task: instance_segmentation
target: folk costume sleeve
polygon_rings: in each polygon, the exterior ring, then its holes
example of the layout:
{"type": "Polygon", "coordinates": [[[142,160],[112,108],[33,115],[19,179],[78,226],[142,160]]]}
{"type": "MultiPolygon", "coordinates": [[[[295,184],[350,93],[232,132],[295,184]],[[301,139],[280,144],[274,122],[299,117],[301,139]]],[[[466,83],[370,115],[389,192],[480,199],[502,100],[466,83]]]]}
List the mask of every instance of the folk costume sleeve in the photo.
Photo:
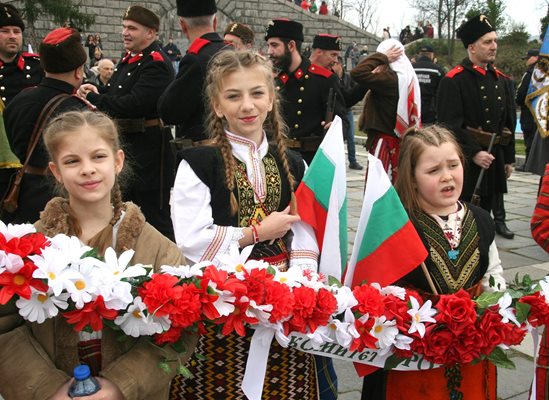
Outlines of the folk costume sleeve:
{"type": "Polygon", "coordinates": [[[215,225],[211,205],[211,196],[209,187],[202,182],[187,162],[183,159],[179,166],[174,185],[171,212],[176,242],[188,259],[195,263],[205,260],[214,261],[216,253],[228,253],[231,243],[237,244],[241,236],[242,228],[215,225]]]}
{"type": "Polygon", "coordinates": [[[389,61],[386,55],[382,53],[373,53],[362,61],[350,73],[352,78],[359,84],[368,89],[383,91],[385,90],[390,91],[398,90],[398,80],[396,75],[389,67],[389,61]],[[387,70],[379,73],[373,73],[375,68],[383,65],[387,66],[387,70]]]}
{"type": "Polygon", "coordinates": [[[549,164],[546,164],[545,171],[541,182],[541,186],[536,205],[531,220],[531,231],[533,239],[546,251],[549,252],[549,164]]]}
{"type": "Polygon", "coordinates": [[[503,270],[501,262],[495,240],[491,244],[489,250],[489,264],[486,272],[482,279],[482,285],[483,291],[487,291],[491,292],[496,291],[502,291],[506,289],[506,282],[503,276],[503,270]],[[494,281],[494,286],[490,286],[490,281],[491,277],[494,281]]]}

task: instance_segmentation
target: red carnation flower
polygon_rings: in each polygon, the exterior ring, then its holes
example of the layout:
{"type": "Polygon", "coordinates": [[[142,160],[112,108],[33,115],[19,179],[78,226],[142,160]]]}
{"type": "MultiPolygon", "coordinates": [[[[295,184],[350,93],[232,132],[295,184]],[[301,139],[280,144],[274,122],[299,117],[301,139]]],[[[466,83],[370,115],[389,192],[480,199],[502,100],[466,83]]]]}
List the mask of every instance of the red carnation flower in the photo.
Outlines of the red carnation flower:
{"type": "Polygon", "coordinates": [[[271,304],[273,308],[270,313],[269,322],[274,323],[284,320],[291,316],[295,303],[294,295],[288,286],[276,281],[270,281],[266,288],[265,304],[271,304]]]}
{"type": "Polygon", "coordinates": [[[378,317],[382,315],[384,310],[384,302],[383,295],[376,289],[367,284],[360,285],[354,288],[353,293],[358,303],[353,309],[359,311],[363,315],[367,314],[371,317],[378,317]]]}
{"type": "Polygon", "coordinates": [[[95,331],[99,331],[103,329],[103,323],[102,319],[110,320],[114,320],[118,315],[117,311],[106,308],[103,297],[99,295],[96,300],[85,304],[83,308],[65,313],[63,314],[69,324],[74,324],[74,330],[78,332],[82,331],[85,327],[90,326],[95,331]]]}
{"type": "Polygon", "coordinates": [[[266,304],[266,299],[265,301],[267,286],[273,279],[273,275],[268,273],[266,269],[261,269],[255,268],[249,271],[244,269],[244,283],[246,287],[247,291],[247,296],[250,300],[254,300],[258,304],[266,304]]]}
{"type": "Polygon", "coordinates": [[[311,332],[314,332],[318,326],[322,326],[327,325],[331,315],[336,311],[337,307],[337,301],[332,293],[326,289],[322,288],[317,292],[316,297],[316,305],[313,312],[312,318],[309,320],[308,325],[311,332]]]}
{"type": "Polygon", "coordinates": [[[373,327],[375,322],[375,318],[367,318],[364,322],[359,319],[355,319],[355,327],[359,334],[360,334],[359,338],[355,338],[351,343],[350,347],[350,351],[358,350],[360,352],[367,348],[376,349],[376,344],[378,339],[370,334],[370,332],[373,327]]]}
{"type": "Polygon", "coordinates": [[[293,315],[289,322],[290,330],[294,330],[305,334],[307,331],[308,324],[315,310],[316,302],[316,294],[312,288],[304,287],[295,287],[293,291],[295,302],[293,315]]]}
{"type": "Polygon", "coordinates": [[[181,284],[181,295],[173,303],[174,308],[171,314],[170,312],[170,318],[172,322],[172,326],[183,328],[189,327],[200,320],[201,310],[201,304],[199,290],[192,284],[181,284]]]}
{"type": "Polygon", "coordinates": [[[138,289],[138,293],[146,304],[149,311],[156,316],[160,317],[165,316],[169,316],[174,310],[174,302],[180,298],[182,293],[182,290],[181,286],[176,286],[179,280],[177,277],[167,274],[153,274],[151,280],[143,284],[143,286],[138,289]]]}

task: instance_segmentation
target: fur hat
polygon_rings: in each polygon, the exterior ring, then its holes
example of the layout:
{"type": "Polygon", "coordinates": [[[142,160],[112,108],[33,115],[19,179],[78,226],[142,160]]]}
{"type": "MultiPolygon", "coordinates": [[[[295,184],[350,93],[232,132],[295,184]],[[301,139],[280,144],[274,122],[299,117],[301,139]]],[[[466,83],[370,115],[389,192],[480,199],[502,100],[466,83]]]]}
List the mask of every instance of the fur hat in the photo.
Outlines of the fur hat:
{"type": "Polygon", "coordinates": [[[194,17],[210,15],[216,14],[217,8],[215,0],[177,0],[177,12],[178,16],[185,17],[194,17]]]}
{"type": "Polygon", "coordinates": [[[62,73],[72,71],[86,63],[87,59],[86,52],[81,43],[81,36],[77,30],[70,28],[62,27],[49,32],[40,44],[39,48],[40,62],[42,67],[46,72],[53,73],[62,73]]]}
{"type": "Polygon", "coordinates": [[[154,29],[158,31],[160,27],[160,19],[158,15],[148,9],[137,5],[128,7],[123,17],[123,20],[131,20],[149,28],[154,29]]]}
{"type": "Polygon", "coordinates": [[[248,44],[253,43],[254,39],[254,32],[246,25],[239,23],[235,22],[228,25],[225,30],[224,35],[229,34],[236,36],[240,38],[244,44],[248,44]]]}
{"type": "Polygon", "coordinates": [[[282,19],[274,19],[270,21],[266,29],[265,36],[265,40],[274,37],[284,38],[294,40],[301,42],[304,42],[303,28],[302,24],[296,21],[280,18],[282,19]]]}
{"type": "Polygon", "coordinates": [[[341,51],[341,38],[338,36],[327,34],[319,34],[314,37],[312,45],[312,49],[330,50],[334,50],[341,51]]]}
{"type": "Polygon", "coordinates": [[[479,15],[470,19],[465,23],[457,29],[456,33],[458,38],[462,40],[463,44],[466,49],[471,44],[475,42],[480,38],[486,34],[495,30],[492,25],[488,19],[485,15],[479,15]]]}
{"type": "Polygon", "coordinates": [[[25,28],[24,23],[19,14],[16,8],[11,4],[0,3],[0,27],[9,26],[15,26],[20,27],[23,32],[25,28]]]}

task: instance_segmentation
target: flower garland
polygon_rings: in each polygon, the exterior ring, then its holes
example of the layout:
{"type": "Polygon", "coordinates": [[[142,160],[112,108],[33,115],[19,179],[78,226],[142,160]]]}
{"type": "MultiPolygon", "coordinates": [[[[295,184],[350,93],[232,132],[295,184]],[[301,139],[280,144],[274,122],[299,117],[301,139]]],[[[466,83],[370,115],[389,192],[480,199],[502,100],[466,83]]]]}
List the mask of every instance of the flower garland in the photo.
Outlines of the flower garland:
{"type": "MultiPolygon", "coordinates": [[[[248,327],[268,329],[282,346],[288,346],[292,334],[306,335],[316,350],[327,343],[335,343],[350,351],[376,350],[380,354],[389,355],[384,367],[392,368],[418,354],[431,363],[449,366],[487,358],[498,365],[513,366],[502,350],[510,346],[520,344],[529,329],[549,323],[549,278],[535,283],[526,278],[516,284],[517,288],[502,292],[487,292],[473,300],[466,291],[425,299],[415,290],[394,286],[381,287],[375,283],[358,285],[351,290],[332,278],[295,266],[284,272],[262,261],[246,261],[252,247],[231,255],[219,256],[219,268],[207,261],[191,266],[162,266],[159,272],[153,274],[151,266],[129,265],[134,252],[129,250],[117,257],[113,249],[108,249],[102,258],[76,238],[63,235],[47,238],[35,231],[32,225],[5,225],[0,220],[0,305],[14,301],[20,315],[29,322],[42,323],[47,319],[61,315],[78,331],[100,331],[107,325],[130,337],[148,336],[158,345],[171,345],[180,350],[184,332],[205,332],[205,324],[220,325],[222,335],[236,334],[244,336],[248,327]]],[[[188,373],[181,365],[177,372],[188,373]]]]}

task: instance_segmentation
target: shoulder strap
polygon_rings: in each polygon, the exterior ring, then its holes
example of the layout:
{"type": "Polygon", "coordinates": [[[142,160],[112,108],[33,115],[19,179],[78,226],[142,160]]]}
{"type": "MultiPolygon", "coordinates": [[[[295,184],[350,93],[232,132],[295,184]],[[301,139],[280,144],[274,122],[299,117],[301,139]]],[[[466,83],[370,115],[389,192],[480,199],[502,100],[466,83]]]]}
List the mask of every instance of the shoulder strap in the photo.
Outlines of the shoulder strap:
{"type": "Polygon", "coordinates": [[[50,118],[53,112],[66,98],[70,97],[70,94],[62,93],[55,96],[51,99],[48,102],[42,110],[36,122],[29,142],[29,146],[27,150],[26,158],[22,168],[23,171],[28,164],[31,157],[38,142],[41,138],[45,125],[50,118]]]}

